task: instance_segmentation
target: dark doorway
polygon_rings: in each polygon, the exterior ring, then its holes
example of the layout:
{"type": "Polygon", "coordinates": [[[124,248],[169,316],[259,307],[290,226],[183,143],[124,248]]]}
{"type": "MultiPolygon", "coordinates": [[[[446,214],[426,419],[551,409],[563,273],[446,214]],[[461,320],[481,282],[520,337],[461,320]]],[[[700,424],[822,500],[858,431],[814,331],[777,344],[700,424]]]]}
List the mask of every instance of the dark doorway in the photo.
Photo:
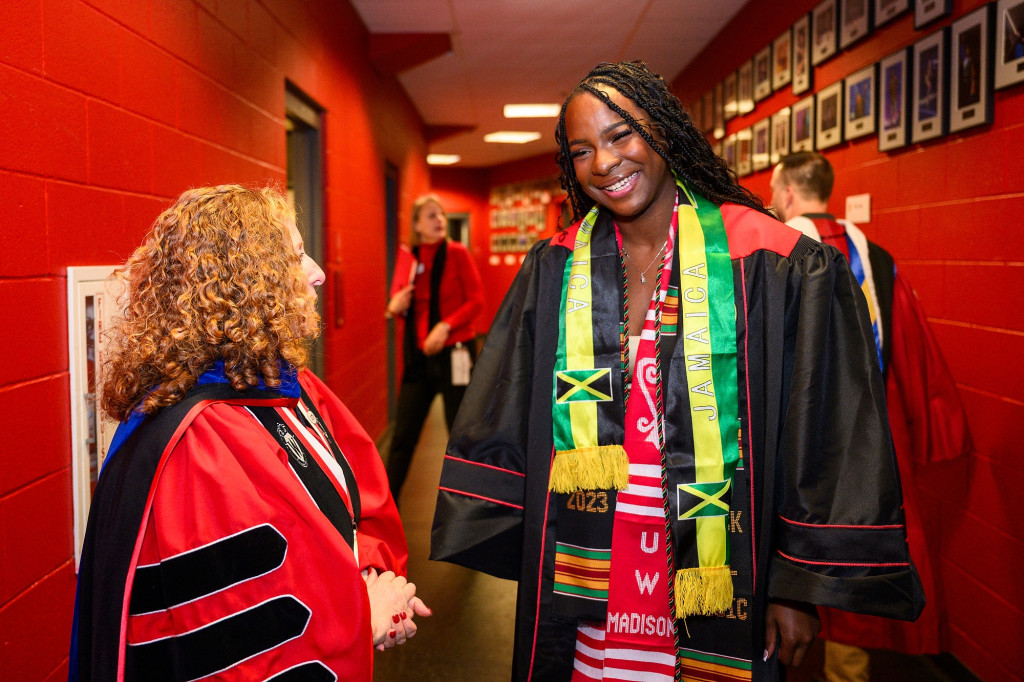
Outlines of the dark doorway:
{"type": "MultiPolygon", "coordinates": [[[[289,83],[286,88],[287,184],[288,198],[297,209],[297,226],[303,237],[306,252],[327,271],[324,257],[322,143],[322,108],[289,83]]],[[[324,377],[324,343],[322,334],[314,342],[309,367],[319,376],[324,377]]],[[[324,328],[328,327],[324,311],[324,296],[318,298],[317,306],[324,328]]]]}

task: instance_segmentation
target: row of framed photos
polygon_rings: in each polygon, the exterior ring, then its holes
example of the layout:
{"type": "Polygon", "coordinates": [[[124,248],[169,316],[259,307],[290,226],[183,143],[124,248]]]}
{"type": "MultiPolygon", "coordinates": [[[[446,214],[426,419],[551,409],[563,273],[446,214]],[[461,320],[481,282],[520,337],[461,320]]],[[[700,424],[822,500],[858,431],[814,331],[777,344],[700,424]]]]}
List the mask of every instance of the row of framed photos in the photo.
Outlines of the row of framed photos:
{"type": "MultiPolygon", "coordinates": [[[[694,104],[694,119],[701,129],[720,139],[725,134],[725,122],[736,116],[753,112],[757,103],[791,83],[794,94],[801,94],[813,88],[813,68],[869,34],[873,26],[877,28],[910,9],[910,0],[824,0],[815,8],[719,83],[694,104]]],[[[996,88],[1005,87],[1024,80],[1024,0],[999,0],[997,13],[997,42],[995,70],[996,88]]],[[[914,26],[920,28],[951,13],[951,0],[914,0],[914,26]]]]}
{"type": "Polygon", "coordinates": [[[981,7],[931,35],[851,75],[723,140],[715,149],[740,175],[767,168],[789,153],[825,149],[845,141],[877,133],[879,151],[888,151],[993,121],[993,85],[1004,88],[1024,80],[1024,43],[1015,28],[1024,25],[1024,0],[1001,0],[981,7]]]}

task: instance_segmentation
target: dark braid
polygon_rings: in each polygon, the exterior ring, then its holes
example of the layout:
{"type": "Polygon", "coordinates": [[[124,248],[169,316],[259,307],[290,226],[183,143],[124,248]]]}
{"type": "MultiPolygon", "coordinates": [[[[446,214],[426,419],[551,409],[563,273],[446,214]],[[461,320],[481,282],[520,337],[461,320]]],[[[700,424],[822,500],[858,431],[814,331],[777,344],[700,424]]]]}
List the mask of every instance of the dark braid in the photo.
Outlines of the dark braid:
{"type": "Polygon", "coordinates": [[[574,220],[579,220],[596,203],[583,190],[576,177],[565,131],[565,112],[569,103],[578,95],[587,92],[599,98],[612,110],[621,116],[665,161],[671,170],[694,190],[718,205],[727,202],[741,204],[770,215],[759,198],[738,183],[735,171],[729,169],[725,161],[715,154],[707,140],[684,110],[679,99],[671,93],[662,77],[650,71],[643,61],[599,64],[580,82],[563,103],[555,133],[559,148],[556,159],[561,171],[560,184],[567,193],[574,213],[574,220]],[[598,85],[610,86],[643,109],[650,119],[650,126],[643,125],[611,100],[606,92],[599,89],[598,85]],[[667,150],[657,143],[651,130],[667,143],[667,150]]]}

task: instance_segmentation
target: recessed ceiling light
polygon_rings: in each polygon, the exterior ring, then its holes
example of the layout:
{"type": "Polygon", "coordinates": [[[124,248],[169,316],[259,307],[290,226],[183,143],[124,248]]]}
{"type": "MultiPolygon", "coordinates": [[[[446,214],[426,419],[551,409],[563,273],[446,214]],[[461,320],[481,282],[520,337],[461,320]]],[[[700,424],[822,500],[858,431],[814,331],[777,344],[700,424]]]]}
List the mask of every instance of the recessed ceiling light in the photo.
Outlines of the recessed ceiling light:
{"type": "Polygon", "coordinates": [[[550,118],[559,116],[561,110],[561,106],[557,104],[509,104],[504,106],[504,116],[507,118],[538,118],[543,117],[550,118]]]}
{"type": "Polygon", "coordinates": [[[461,156],[456,154],[427,154],[427,163],[430,165],[449,165],[457,163],[461,160],[461,156]]]}
{"type": "Polygon", "coordinates": [[[512,131],[500,131],[493,133],[487,134],[483,137],[486,142],[501,143],[510,143],[521,144],[539,139],[542,135],[538,132],[512,131]]]}

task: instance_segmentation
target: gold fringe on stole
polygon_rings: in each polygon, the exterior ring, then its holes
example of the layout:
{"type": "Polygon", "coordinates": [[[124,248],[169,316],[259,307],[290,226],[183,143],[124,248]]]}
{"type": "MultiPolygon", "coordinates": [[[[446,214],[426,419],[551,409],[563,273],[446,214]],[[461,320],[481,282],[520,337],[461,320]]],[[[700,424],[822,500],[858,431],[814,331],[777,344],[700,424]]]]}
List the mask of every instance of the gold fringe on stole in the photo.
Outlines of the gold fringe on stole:
{"type": "Polygon", "coordinates": [[[693,615],[714,615],[731,609],[733,596],[733,584],[729,565],[723,566],[690,568],[677,570],[674,583],[676,618],[683,618],[693,615]]]}
{"type": "Polygon", "coordinates": [[[557,451],[552,465],[549,483],[549,490],[559,493],[571,493],[580,489],[589,490],[613,489],[622,490],[628,486],[629,463],[627,454],[621,445],[604,445],[570,450],[557,451]]]}

